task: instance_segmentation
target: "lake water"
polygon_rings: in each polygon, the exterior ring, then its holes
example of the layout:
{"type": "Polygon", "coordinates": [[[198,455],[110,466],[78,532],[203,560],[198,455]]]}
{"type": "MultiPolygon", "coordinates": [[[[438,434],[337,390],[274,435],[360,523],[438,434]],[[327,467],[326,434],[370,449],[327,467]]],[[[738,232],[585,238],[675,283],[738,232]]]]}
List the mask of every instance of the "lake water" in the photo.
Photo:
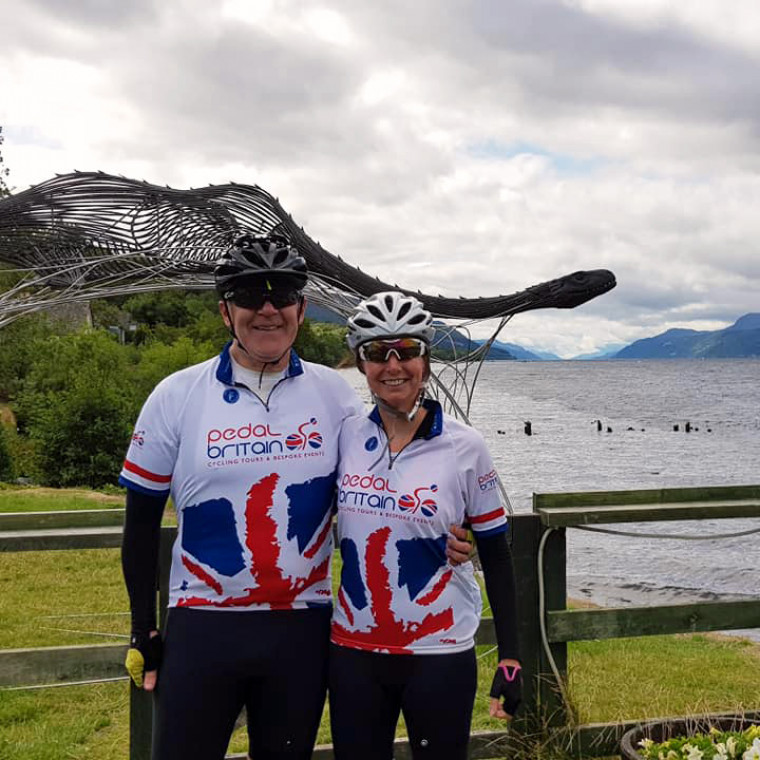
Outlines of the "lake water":
{"type": "MultiPolygon", "coordinates": [[[[516,513],[531,511],[532,494],[546,492],[760,484],[760,360],[709,361],[486,362],[478,379],[470,412],[471,422],[483,433],[516,513]],[[524,434],[524,421],[531,421],[533,436],[524,434]],[[693,431],[683,432],[687,421],[693,431]],[[604,429],[598,433],[596,419],[604,429]]],[[[568,533],[568,595],[607,606],[726,598],[756,598],[760,593],[760,533],[742,537],[704,541],[618,537],[570,529],[568,533]]],[[[760,520],[683,521],[605,526],[633,532],[657,532],[690,536],[737,532],[760,527],[760,520]]],[[[354,370],[347,373],[354,387],[363,387],[363,378],[354,370]]]]}

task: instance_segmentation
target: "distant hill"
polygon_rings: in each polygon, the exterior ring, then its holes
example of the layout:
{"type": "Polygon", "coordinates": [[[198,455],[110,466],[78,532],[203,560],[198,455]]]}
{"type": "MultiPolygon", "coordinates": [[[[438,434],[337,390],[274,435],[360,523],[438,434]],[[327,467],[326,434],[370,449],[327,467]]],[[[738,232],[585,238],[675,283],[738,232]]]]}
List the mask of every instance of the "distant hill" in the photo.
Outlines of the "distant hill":
{"type": "Polygon", "coordinates": [[[741,317],[730,327],[715,331],[697,331],[688,329],[674,328],[653,337],[636,341],[615,354],[615,359],[667,359],[690,358],[737,358],[760,357],[760,313],[750,313],[741,317]]]}
{"type": "MultiPolygon", "coordinates": [[[[486,360],[512,360],[531,361],[558,360],[561,358],[553,353],[537,350],[531,351],[516,344],[498,341],[494,341],[486,360]]],[[[460,331],[456,330],[450,333],[450,337],[442,338],[438,345],[439,351],[446,351],[447,347],[451,350],[452,341],[458,354],[465,353],[485,343],[485,340],[469,338],[460,331]]],[[[307,303],[306,317],[316,322],[325,322],[344,325],[345,319],[331,310],[311,303],[307,303]]]]}
{"type": "Polygon", "coordinates": [[[330,310],[321,306],[308,302],[306,310],[306,317],[311,320],[317,322],[345,325],[345,318],[330,310]]]}
{"type": "MultiPolygon", "coordinates": [[[[485,343],[487,341],[476,339],[472,339],[457,330],[455,330],[450,333],[446,333],[437,344],[437,349],[444,352],[451,349],[452,341],[456,350],[457,354],[463,354],[473,350],[485,343]]],[[[513,360],[517,357],[509,350],[501,344],[494,343],[491,347],[486,358],[489,360],[495,360],[499,361],[508,360],[513,360]]]]}
{"type": "Polygon", "coordinates": [[[499,341],[494,341],[492,350],[497,349],[510,353],[515,359],[523,361],[529,361],[560,360],[560,357],[553,353],[534,349],[530,350],[514,343],[499,341]]]}
{"type": "Polygon", "coordinates": [[[572,360],[606,360],[614,358],[621,349],[625,347],[625,344],[619,343],[604,345],[595,352],[583,354],[572,357],[572,360]]]}

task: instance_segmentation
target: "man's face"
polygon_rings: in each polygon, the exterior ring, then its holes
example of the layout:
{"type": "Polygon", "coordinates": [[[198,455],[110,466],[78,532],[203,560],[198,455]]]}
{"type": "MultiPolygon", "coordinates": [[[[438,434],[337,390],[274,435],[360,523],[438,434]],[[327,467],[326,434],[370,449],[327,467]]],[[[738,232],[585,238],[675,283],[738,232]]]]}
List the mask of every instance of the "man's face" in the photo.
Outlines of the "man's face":
{"type": "Polygon", "coordinates": [[[240,365],[256,370],[262,370],[266,364],[271,370],[281,370],[287,366],[289,358],[289,349],[295,341],[299,326],[303,323],[305,308],[305,300],[301,299],[298,303],[276,308],[270,300],[265,300],[260,308],[246,308],[235,304],[233,300],[219,301],[219,309],[226,326],[233,329],[236,339],[232,348],[233,357],[240,365]]]}

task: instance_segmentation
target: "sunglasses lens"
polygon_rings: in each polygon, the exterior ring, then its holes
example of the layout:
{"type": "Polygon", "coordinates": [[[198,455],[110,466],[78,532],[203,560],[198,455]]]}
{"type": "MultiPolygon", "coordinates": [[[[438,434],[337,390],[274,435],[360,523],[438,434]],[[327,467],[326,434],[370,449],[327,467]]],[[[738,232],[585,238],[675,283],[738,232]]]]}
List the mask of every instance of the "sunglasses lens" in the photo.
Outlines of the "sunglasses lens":
{"type": "Polygon", "coordinates": [[[267,300],[278,310],[297,303],[300,299],[300,293],[295,290],[280,290],[264,291],[256,289],[237,289],[231,295],[229,299],[236,305],[242,308],[257,310],[261,309],[267,300]]]}
{"type": "Polygon", "coordinates": [[[364,360],[379,363],[387,362],[391,355],[395,355],[399,361],[407,361],[425,354],[425,342],[415,338],[402,338],[394,340],[376,340],[363,344],[360,348],[360,357],[364,360]]]}
{"type": "Polygon", "coordinates": [[[268,294],[271,302],[275,308],[280,309],[296,304],[300,299],[300,293],[297,291],[291,290],[293,291],[273,291],[268,294]]]}

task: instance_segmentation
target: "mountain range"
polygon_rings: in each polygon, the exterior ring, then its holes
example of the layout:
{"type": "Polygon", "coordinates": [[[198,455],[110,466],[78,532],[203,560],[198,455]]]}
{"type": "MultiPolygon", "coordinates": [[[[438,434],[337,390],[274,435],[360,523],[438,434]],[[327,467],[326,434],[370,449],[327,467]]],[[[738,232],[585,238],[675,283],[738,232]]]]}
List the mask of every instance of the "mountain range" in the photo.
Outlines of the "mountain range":
{"type": "Polygon", "coordinates": [[[612,358],[619,359],[652,359],[703,358],[735,358],[760,357],[760,313],[750,313],[742,316],[732,325],[721,330],[711,331],[698,331],[680,328],[674,328],[653,337],[638,340],[617,352],[612,358]]]}
{"type": "MultiPolygon", "coordinates": [[[[622,347],[618,344],[608,345],[593,353],[574,356],[573,360],[643,359],[726,358],[739,358],[760,357],[760,313],[748,313],[739,318],[733,325],[717,331],[699,331],[681,328],[673,328],[652,337],[641,339],[622,347]]],[[[488,360],[544,361],[561,359],[556,354],[535,349],[530,350],[510,342],[494,341],[488,353],[488,360]]],[[[459,355],[487,341],[474,339],[455,329],[439,341],[438,348],[445,353],[447,342],[459,355]]],[[[316,321],[344,324],[345,320],[327,309],[310,304],[307,308],[307,317],[316,321]]]]}

